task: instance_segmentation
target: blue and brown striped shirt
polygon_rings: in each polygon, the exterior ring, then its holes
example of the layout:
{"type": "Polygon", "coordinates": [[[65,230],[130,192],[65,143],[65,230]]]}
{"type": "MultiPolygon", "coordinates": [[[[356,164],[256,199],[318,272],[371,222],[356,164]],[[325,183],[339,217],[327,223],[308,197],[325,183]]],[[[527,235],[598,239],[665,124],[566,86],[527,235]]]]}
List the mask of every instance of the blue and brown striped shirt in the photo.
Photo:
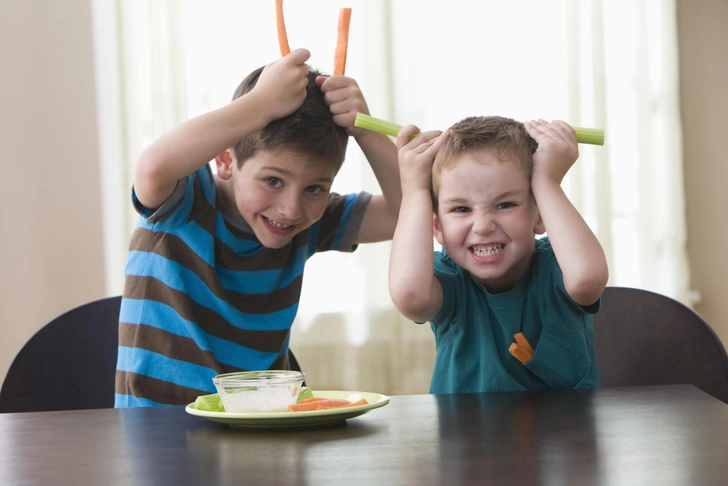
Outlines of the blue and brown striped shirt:
{"type": "Polygon", "coordinates": [[[370,195],[365,192],[343,196],[331,193],[323,217],[308,229],[298,234],[283,248],[273,249],[263,246],[243,218],[216,202],[215,180],[208,165],[182,179],[168,200],[154,212],[142,208],[134,196],[136,210],[142,215],[131,239],[120,317],[115,407],[128,407],[191,403],[197,396],[214,392],[212,377],[220,373],[244,370],[288,369],[289,332],[298,308],[305,262],[316,252],[330,250],[355,251],[354,239],[359,229],[370,195]]]}

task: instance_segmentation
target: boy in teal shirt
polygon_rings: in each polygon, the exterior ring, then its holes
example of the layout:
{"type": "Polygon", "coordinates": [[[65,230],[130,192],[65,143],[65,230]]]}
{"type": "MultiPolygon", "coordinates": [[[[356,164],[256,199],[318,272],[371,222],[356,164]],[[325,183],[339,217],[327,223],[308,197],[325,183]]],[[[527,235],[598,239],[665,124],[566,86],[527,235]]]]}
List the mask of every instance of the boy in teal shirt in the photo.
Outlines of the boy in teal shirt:
{"type": "Polygon", "coordinates": [[[593,346],[592,315],[598,311],[600,297],[608,279],[607,261],[598,240],[565,195],[559,184],[578,156],[576,134],[566,122],[532,121],[524,124],[502,117],[471,117],[458,122],[445,132],[430,131],[410,139],[419,130],[411,125],[402,129],[397,139],[403,198],[392,248],[389,279],[390,293],[397,308],[407,317],[417,322],[430,321],[436,340],[437,355],[430,388],[431,393],[507,391],[589,387],[599,386],[593,346]],[[432,255],[432,233],[444,249],[432,255]],[[548,230],[548,238],[534,238],[548,230]]]}

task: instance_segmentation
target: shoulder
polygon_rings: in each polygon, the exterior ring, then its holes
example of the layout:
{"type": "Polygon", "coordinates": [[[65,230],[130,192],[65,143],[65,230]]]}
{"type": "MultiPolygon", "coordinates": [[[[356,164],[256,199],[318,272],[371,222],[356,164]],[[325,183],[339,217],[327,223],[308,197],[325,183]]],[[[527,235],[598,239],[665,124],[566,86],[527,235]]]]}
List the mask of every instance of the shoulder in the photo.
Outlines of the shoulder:
{"type": "Polygon", "coordinates": [[[566,290],[563,281],[563,273],[547,236],[536,240],[536,248],[532,265],[532,278],[529,286],[538,289],[533,291],[553,313],[555,306],[574,309],[580,317],[583,313],[592,314],[599,308],[599,301],[590,306],[584,307],[573,301],[566,290]]]}
{"type": "Polygon", "coordinates": [[[535,239],[535,257],[538,259],[542,259],[555,258],[555,255],[549,239],[548,237],[544,237],[535,239]]]}
{"type": "Polygon", "coordinates": [[[538,276],[544,273],[552,273],[556,271],[561,271],[555,254],[548,237],[545,237],[535,240],[535,247],[534,256],[531,265],[532,271],[535,276],[538,276]]]}
{"type": "Polygon", "coordinates": [[[443,251],[434,251],[434,272],[436,277],[442,276],[446,278],[458,277],[462,275],[464,271],[454,262],[452,260],[443,248],[443,251]]]}

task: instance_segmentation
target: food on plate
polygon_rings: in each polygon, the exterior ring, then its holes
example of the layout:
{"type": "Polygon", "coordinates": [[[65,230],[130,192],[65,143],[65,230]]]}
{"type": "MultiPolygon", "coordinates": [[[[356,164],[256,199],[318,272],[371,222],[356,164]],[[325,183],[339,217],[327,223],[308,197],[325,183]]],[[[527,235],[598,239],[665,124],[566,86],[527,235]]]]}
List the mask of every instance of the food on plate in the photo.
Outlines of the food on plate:
{"type": "Polygon", "coordinates": [[[369,402],[363,398],[357,401],[353,402],[343,399],[324,398],[318,397],[313,397],[296,404],[288,406],[288,412],[314,411],[325,410],[363,405],[367,405],[369,402]]]}

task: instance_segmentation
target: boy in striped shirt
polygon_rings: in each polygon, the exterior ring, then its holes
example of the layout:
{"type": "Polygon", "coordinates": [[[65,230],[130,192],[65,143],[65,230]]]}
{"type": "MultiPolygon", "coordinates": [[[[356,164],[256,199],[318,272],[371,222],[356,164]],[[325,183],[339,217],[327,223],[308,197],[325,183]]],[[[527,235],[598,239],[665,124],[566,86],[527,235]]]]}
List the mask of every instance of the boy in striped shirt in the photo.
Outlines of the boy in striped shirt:
{"type": "Polygon", "coordinates": [[[236,370],[288,369],[289,332],[298,307],[305,261],[319,250],[355,251],[357,244],[392,239],[401,199],[396,147],[386,136],[354,127],[356,112],[369,113],[363,95],[353,79],[342,76],[323,77],[306,65],[310,52],[299,49],[251,73],[239,86],[230,104],[182,123],[146,148],[138,159],[134,177],[133,202],[141,217],[131,240],[120,319],[115,407],[128,407],[191,403],[197,396],[213,392],[212,376],[236,370]],[[376,197],[364,192],[342,196],[329,191],[343,160],[349,134],[355,138],[368,159],[383,192],[376,197]],[[207,162],[214,158],[218,174],[213,174],[207,162]]]}

